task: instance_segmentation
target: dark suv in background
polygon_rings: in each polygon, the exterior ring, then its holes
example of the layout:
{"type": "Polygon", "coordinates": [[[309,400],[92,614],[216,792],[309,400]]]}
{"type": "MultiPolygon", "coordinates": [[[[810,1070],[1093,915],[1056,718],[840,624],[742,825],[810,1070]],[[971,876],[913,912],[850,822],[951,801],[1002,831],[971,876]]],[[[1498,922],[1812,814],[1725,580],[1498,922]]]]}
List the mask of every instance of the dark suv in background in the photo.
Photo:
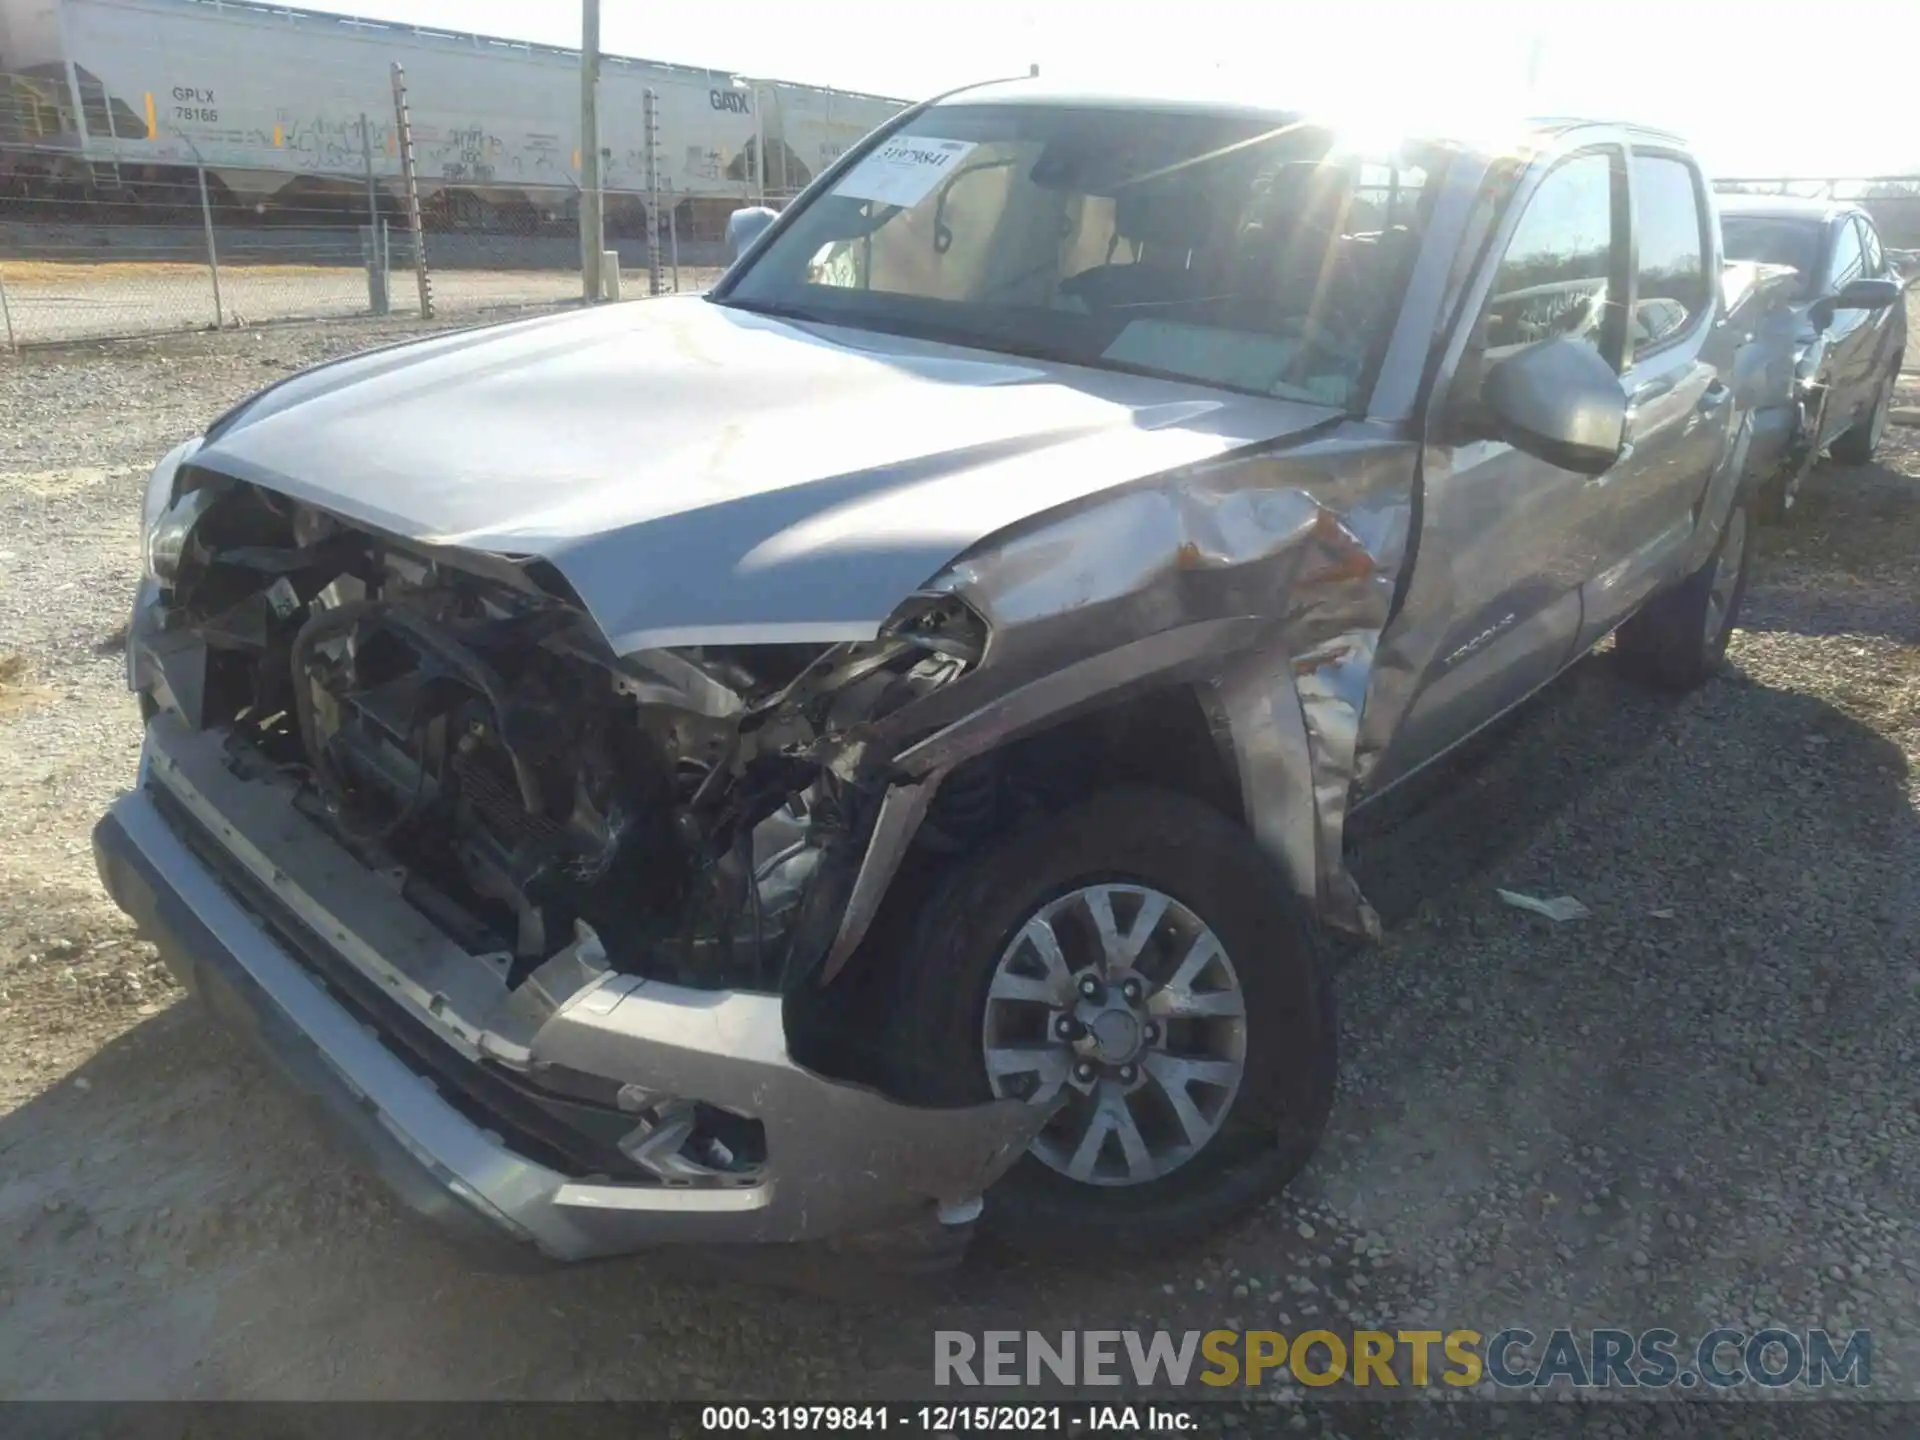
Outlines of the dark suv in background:
{"type": "Polygon", "coordinates": [[[1795,350],[1792,412],[1779,418],[1784,433],[1780,462],[1761,495],[1761,514],[1778,520],[1793,507],[1806,473],[1824,452],[1845,463],[1867,463],[1882,440],[1907,339],[1907,316],[1900,301],[1902,284],[1869,214],[1854,203],[1778,196],[1722,195],[1719,199],[1726,259],[1789,266],[1801,277],[1782,316],[1782,342],[1795,350]]]}

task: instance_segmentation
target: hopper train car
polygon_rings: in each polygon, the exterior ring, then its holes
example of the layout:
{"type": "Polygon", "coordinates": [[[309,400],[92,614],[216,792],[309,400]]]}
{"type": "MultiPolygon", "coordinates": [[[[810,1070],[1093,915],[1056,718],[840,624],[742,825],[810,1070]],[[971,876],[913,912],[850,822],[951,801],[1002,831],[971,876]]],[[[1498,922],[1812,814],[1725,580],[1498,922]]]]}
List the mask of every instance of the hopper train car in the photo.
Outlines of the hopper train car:
{"type": "MultiPolygon", "coordinates": [[[[77,203],[166,191],[204,165],[219,204],[313,223],[336,211],[342,222],[365,218],[367,166],[389,198],[400,173],[389,66],[404,65],[422,203],[441,223],[517,229],[571,221],[579,190],[579,51],[238,0],[0,0],[0,195],[77,203]]],[[[788,194],[906,102],[882,97],[740,76],[727,71],[609,55],[601,64],[600,131],[610,231],[632,234],[649,176],[644,92],[656,94],[655,160],[660,192],[705,227],[763,189],[755,159],[765,146],[767,192],[788,194]]]]}

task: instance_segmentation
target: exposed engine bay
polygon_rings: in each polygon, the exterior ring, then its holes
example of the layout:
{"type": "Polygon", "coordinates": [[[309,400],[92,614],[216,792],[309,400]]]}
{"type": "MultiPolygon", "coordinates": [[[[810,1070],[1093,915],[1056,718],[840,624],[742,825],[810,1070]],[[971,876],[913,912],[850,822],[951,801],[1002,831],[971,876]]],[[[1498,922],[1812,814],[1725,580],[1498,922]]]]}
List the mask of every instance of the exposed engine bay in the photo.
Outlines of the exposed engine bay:
{"type": "Polygon", "coordinates": [[[562,948],[590,938],[612,969],[700,987],[779,988],[817,963],[831,937],[837,905],[807,902],[836,839],[863,844],[887,758],[862,742],[872,725],[976,665],[985,639],[979,621],[960,603],[929,597],[871,641],[646,651],[618,658],[551,567],[463,554],[449,559],[351,527],[325,512],[256,487],[209,476],[175,502],[150,545],[155,576],[170,589],[167,630],[196,637],[207,649],[195,726],[225,728],[235,768],[263,767],[301,779],[299,806],[466,950],[509,958],[513,985],[562,948]]]}

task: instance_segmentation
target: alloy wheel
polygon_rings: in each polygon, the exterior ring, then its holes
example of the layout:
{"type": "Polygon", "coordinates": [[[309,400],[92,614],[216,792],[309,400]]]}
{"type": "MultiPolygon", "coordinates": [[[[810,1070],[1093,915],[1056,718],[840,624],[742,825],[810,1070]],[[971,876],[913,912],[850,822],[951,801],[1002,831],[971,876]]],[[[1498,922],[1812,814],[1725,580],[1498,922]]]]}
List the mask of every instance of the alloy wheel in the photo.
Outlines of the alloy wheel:
{"type": "Polygon", "coordinates": [[[1211,928],[1182,902],[1150,886],[1118,882],[1086,885],[1049,900],[1024,922],[1004,950],[990,979],[982,1025],[982,1057],[993,1095],[1056,1108],[1030,1150],[1043,1164],[1074,1181],[1124,1187],[1156,1180],[1185,1164],[1216,1136],[1240,1088],[1246,1063],[1246,1003],[1236,968],[1211,928]]]}

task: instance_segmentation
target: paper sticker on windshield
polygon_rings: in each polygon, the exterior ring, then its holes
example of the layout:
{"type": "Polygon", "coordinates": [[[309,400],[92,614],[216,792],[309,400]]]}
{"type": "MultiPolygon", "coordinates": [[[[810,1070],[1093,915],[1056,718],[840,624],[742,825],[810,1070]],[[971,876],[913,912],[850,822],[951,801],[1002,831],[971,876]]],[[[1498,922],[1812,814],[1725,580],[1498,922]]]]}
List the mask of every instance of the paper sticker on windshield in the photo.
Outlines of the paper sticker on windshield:
{"type": "Polygon", "coordinates": [[[889,140],[859,162],[834,188],[833,194],[910,208],[928,195],[941,180],[954,173],[963,159],[977,143],[917,136],[902,136],[889,140]]]}

